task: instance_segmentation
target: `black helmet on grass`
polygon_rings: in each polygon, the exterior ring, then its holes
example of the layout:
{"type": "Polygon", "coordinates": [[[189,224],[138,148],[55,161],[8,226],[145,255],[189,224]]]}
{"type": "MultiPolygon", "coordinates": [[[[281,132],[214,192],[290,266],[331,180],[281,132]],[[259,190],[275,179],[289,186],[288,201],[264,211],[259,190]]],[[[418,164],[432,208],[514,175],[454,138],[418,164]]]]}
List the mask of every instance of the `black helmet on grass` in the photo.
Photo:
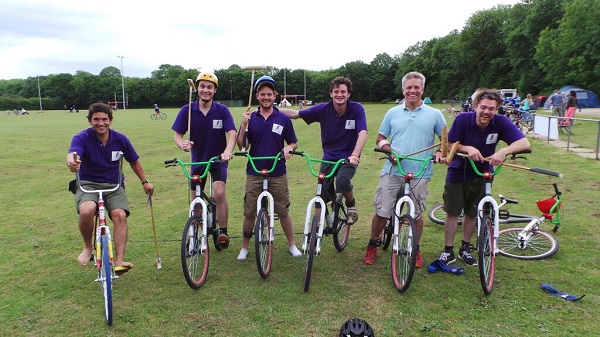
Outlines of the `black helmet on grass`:
{"type": "Polygon", "coordinates": [[[365,321],[361,319],[357,318],[347,320],[342,326],[339,335],[341,337],[375,337],[374,333],[370,325],[365,321]]]}

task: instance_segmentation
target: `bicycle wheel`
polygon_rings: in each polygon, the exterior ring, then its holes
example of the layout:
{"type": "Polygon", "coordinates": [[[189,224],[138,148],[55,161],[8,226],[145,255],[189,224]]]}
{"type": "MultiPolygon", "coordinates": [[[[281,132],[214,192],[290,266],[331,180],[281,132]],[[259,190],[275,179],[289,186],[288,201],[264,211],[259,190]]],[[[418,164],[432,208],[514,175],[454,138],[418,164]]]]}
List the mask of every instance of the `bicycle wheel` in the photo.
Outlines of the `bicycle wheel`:
{"type": "Polygon", "coordinates": [[[388,219],[385,226],[382,230],[380,234],[381,247],[383,250],[387,250],[391,241],[391,239],[393,235],[393,219],[394,215],[392,215],[392,217],[388,219]]]}
{"type": "Polygon", "coordinates": [[[208,218],[207,224],[210,229],[210,233],[212,236],[214,246],[217,251],[221,251],[221,246],[220,246],[218,238],[220,234],[220,229],[218,223],[216,212],[216,204],[214,204],[214,198],[211,198],[208,205],[207,210],[207,220],[208,218]]]}
{"type": "Polygon", "coordinates": [[[557,239],[550,234],[543,231],[530,229],[526,233],[529,238],[527,241],[520,240],[519,235],[525,228],[510,228],[499,231],[498,236],[498,253],[504,256],[525,260],[535,260],[544,259],[550,257],[556,253],[559,247],[557,239]]]}
{"type": "Polygon", "coordinates": [[[207,278],[209,263],[209,249],[208,244],[205,244],[205,250],[202,249],[203,243],[206,243],[206,239],[203,234],[203,221],[201,217],[197,216],[191,216],[188,220],[184,228],[181,243],[181,258],[183,273],[186,281],[189,286],[194,289],[198,289],[203,285],[207,278]]]}
{"type": "Polygon", "coordinates": [[[308,244],[306,265],[305,274],[304,288],[304,292],[308,291],[312,274],[313,261],[316,254],[317,238],[318,219],[315,215],[312,221],[310,234],[308,244]]]}
{"type": "Polygon", "coordinates": [[[161,120],[165,120],[167,118],[166,114],[162,113],[161,112],[160,118],[161,120]]]}
{"type": "Polygon", "coordinates": [[[343,201],[343,196],[341,193],[337,195],[336,201],[332,204],[333,220],[333,239],[334,245],[337,251],[340,252],[344,250],[347,244],[351,226],[347,225],[347,208],[343,201]]]}
{"type": "MultiPolygon", "coordinates": [[[[433,222],[440,225],[444,225],[444,224],[446,217],[446,213],[443,209],[443,204],[439,204],[430,209],[428,216],[429,214],[429,219],[433,222]]],[[[462,212],[461,214],[458,218],[458,225],[462,225],[463,216],[462,212]]]]}
{"type": "Polygon", "coordinates": [[[109,255],[108,242],[108,238],[106,235],[102,235],[101,240],[102,263],[101,267],[99,271],[99,280],[102,286],[103,290],[105,309],[106,322],[108,326],[112,325],[113,316],[112,305],[112,276],[109,255]]]}
{"type": "Polygon", "coordinates": [[[157,120],[158,118],[159,117],[155,114],[151,114],[151,116],[150,116],[152,120],[157,120]]]}
{"type": "Polygon", "coordinates": [[[494,235],[494,223],[490,214],[483,214],[481,217],[481,227],[479,230],[477,246],[478,244],[478,260],[480,280],[482,288],[485,294],[491,294],[494,284],[495,268],[494,235]]]}
{"type": "Polygon", "coordinates": [[[416,225],[413,218],[410,215],[406,214],[399,217],[399,223],[398,236],[394,238],[394,246],[397,242],[397,248],[393,247],[391,255],[392,280],[396,289],[401,293],[405,292],[409,287],[413,277],[415,268],[417,253],[417,246],[416,225]]]}
{"type": "Polygon", "coordinates": [[[270,234],[269,215],[266,208],[261,208],[257,216],[254,229],[256,262],[257,262],[258,271],[261,277],[265,280],[269,275],[271,270],[272,262],[273,244],[270,239],[270,234]]]}

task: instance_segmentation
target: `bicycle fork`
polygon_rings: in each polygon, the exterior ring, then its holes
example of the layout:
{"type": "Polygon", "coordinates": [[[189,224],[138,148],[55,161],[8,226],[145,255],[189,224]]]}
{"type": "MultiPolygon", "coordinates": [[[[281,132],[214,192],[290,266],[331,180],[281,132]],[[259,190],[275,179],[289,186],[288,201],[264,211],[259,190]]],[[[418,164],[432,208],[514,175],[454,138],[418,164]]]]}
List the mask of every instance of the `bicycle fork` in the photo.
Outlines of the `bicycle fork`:
{"type": "MultiPolygon", "coordinates": [[[[112,238],[111,239],[110,228],[106,224],[106,210],[104,204],[104,200],[100,191],[98,202],[98,218],[99,222],[96,228],[95,239],[95,260],[94,262],[99,274],[104,263],[109,263],[111,269],[111,273],[110,277],[113,279],[119,278],[114,273],[114,260],[112,238]],[[109,254],[109,261],[103,261],[102,248],[102,236],[107,236],[108,247],[107,247],[109,254]]],[[[95,281],[97,282],[102,281],[99,275],[99,277],[95,281]]]]}
{"type": "MultiPolygon", "coordinates": [[[[495,199],[490,196],[487,192],[486,196],[479,202],[478,207],[479,212],[488,212],[493,215],[493,222],[494,226],[493,237],[493,250],[494,251],[490,252],[493,256],[497,255],[498,249],[497,245],[499,228],[499,206],[495,199]],[[491,209],[486,209],[488,207],[491,209]],[[487,203],[489,206],[486,206],[487,203]]],[[[477,221],[477,235],[478,239],[481,231],[486,224],[482,223],[482,214],[478,214],[477,221]]]]}
{"type": "MultiPolygon", "coordinates": [[[[202,221],[202,230],[203,234],[202,237],[202,241],[200,244],[201,253],[203,254],[206,249],[208,245],[207,240],[207,205],[205,201],[199,196],[198,191],[200,188],[200,186],[196,186],[197,192],[196,196],[190,204],[189,211],[189,217],[194,216],[194,209],[197,204],[200,204],[202,209],[202,213],[201,217],[202,221]]],[[[195,240],[198,238],[193,235],[194,228],[191,225],[189,228],[188,236],[190,240],[188,247],[188,253],[193,256],[196,245],[195,240]]]]}
{"type": "MultiPolygon", "coordinates": [[[[323,199],[318,195],[309,201],[307,208],[306,213],[304,228],[304,236],[302,246],[303,253],[307,255],[309,235],[311,233],[312,219],[313,209],[316,209],[315,204],[319,204],[321,208],[318,224],[316,247],[316,255],[320,255],[321,245],[321,241],[323,234],[324,227],[326,215],[326,205],[323,199]]],[[[316,211],[315,214],[316,217],[316,211]]]]}
{"type": "MultiPolygon", "coordinates": [[[[263,180],[263,190],[257,199],[257,216],[260,214],[258,213],[263,206],[263,198],[267,198],[267,203],[269,218],[269,242],[272,244],[274,241],[274,225],[275,221],[274,208],[274,199],[272,195],[268,191],[268,181],[265,177],[263,180]]],[[[259,238],[254,238],[257,239],[259,238]]]]}
{"type": "Polygon", "coordinates": [[[529,241],[534,234],[534,233],[545,219],[545,217],[543,216],[539,218],[536,218],[530,221],[527,226],[524,227],[518,235],[518,247],[523,250],[527,248],[527,245],[529,241]]]}

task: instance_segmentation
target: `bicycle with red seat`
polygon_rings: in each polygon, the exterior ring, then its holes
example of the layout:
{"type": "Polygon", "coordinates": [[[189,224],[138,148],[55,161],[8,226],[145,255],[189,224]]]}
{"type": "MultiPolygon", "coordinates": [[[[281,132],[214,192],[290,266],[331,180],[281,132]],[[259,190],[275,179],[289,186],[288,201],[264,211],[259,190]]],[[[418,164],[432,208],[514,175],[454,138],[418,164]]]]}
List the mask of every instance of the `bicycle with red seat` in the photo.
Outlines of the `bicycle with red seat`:
{"type": "Polygon", "coordinates": [[[555,234],[560,226],[560,210],[562,206],[562,193],[559,189],[556,183],[553,184],[555,195],[545,200],[538,200],[536,204],[538,208],[542,213],[539,217],[533,218],[525,227],[519,228],[510,228],[499,231],[498,236],[498,251],[501,255],[526,260],[536,260],[550,257],[558,251],[559,245],[557,239],[551,234],[543,231],[539,229],[543,222],[550,221],[554,226],[553,231],[555,234]]]}
{"type": "Polygon", "coordinates": [[[221,248],[218,239],[220,232],[216,211],[216,201],[212,194],[212,176],[209,176],[211,165],[219,161],[219,157],[215,156],[204,162],[184,162],[177,158],[164,161],[166,167],[176,166],[180,166],[186,178],[194,184],[195,188],[195,198],[190,202],[188,219],[183,229],[180,249],[182,268],[186,283],[193,289],[199,289],[205,282],[208,276],[209,264],[209,248],[208,237],[212,236],[214,245],[216,250],[220,252],[221,248]],[[199,166],[201,169],[199,174],[191,174],[186,167],[199,166]],[[205,193],[201,186],[202,181],[208,178],[205,184],[209,186],[209,194],[205,193]],[[201,214],[195,214],[194,208],[198,203],[201,207],[201,214]]]}
{"type": "MultiPolygon", "coordinates": [[[[94,222],[94,229],[92,232],[92,258],[97,271],[97,277],[93,282],[99,282],[102,288],[105,308],[105,316],[107,325],[112,325],[113,319],[113,296],[112,292],[113,286],[113,280],[119,278],[115,271],[114,260],[114,252],[110,228],[106,222],[106,210],[103,195],[116,191],[122,186],[122,176],[123,153],[117,153],[120,162],[119,165],[118,183],[111,188],[105,189],[92,189],[84,187],[80,182],[79,171],[76,172],[76,180],[77,188],[83,192],[98,195],[97,207],[97,211],[94,222]]],[[[77,153],[73,153],[73,161],[77,160],[77,153]]]]}
{"type": "Polygon", "coordinates": [[[258,271],[261,278],[265,279],[269,276],[272,267],[273,249],[274,240],[275,236],[274,231],[275,222],[278,218],[275,213],[274,209],[275,205],[273,196],[268,190],[269,176],[275,169],[279,160],[283,155],[283,151],[274,156],[252,156],[246,151],[233,153],[236,156],[245,156],[250,164],[251,168],[263,178],[263,189],[257,199],[257,211],[255,224],[253,233],[255,238],[255,254],[258,271]],[[257,168],[255,162],[259,160],[273,160],[272,168],[257,168]]]}
{"type": "Polygon", "coordinates": [[[400,155],[391,150],[384,150],[376,147],[374,151],[386,154],[386,159],[398,168],[399,173],[403,177],[405,182],[403,190],[399,193],[392,216],[382,231],[380,237],[383,249],[387,249],[391,242],[392,246],[391,257],[392,280],[397,291],[401,293],[405,292],[409,287],[413,277],[416,263],[418,242],[416,224],[414,219],[415,215],[415,204],[409,196],[410,190],[410,183],[412,179],[421,177],[427,169],[429,165],[432,165],[434,157],[430,156],[423,158],[416,158],[409,155],[400,155]],[[401,165],[402,160],[408,160],[420,162],[421,166],[417,173],[411,172],[405,172],[401,165]]]}
{"type": "Polygon", "coordinates": [[[485,195],[478,204],[477,209],[477,243],[479,274],[482,289],[486,295],[491,294],[494,285],[495,271],[495,256],[499,253],[498,242],[500,219],[500,209],[503,205],[503,202],[499,204],[491,195],[492,183],[493,178],[502,171],[503,166],[507,166],[527,170],[535,173],[539,173],[562,178],[561,173],[539,168],[530,168],[505,162],[496,167],[494,171],[479,171],[474,161],[468,155],[456,152],[460,143],[456,142],[453,146],[447,158],[447,162],[450,163],[456,155],[465,158],[468,160],[474,172],[485,180],[485,195]]]}
{"type": "Polygon", "coordinates": [[[337,161],[330,161],[311,158],[307,153],[299,151],[290,151],[290,154],[299,155],[306,158],[310,173],[317,178],[317,185],[315,197],[309,201],[307,206],[304,227],[302,249],[307,258],[305,271],[304,292],[308,291],[312,275],[312,268],[315,256],[320,254],[323,235],[332,235],[335,248],[339,252],[343,251],[346,247],[350,231],[350,227],[347,223],[347,210],[342,193],[336,193],[335,197],[331,196],[328,191],[324,191],[322,187],[325,180],[334,177],[340,165],[348,164],[347,159],[341,159],[337,161]],[[314,171],[313,163],[334,165],[329,173],[319,172],[314,171]],[[322,196],[331,201],[330,205],[328,206],[322,196]]]}

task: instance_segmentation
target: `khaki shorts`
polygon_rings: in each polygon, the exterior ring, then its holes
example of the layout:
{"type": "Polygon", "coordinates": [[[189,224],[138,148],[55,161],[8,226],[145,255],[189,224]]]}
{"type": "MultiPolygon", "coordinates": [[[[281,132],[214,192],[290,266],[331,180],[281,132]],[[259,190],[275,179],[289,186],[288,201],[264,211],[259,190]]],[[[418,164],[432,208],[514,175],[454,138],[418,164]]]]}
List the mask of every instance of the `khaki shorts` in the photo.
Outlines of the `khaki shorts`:
{"type": "MultiPolygon", "coordinates": [[[[276,177],[268,177],[268,191],[273,196],[274,202],[274,211],[281,216],[289,215],[289,205],[290,207],[288,182],[287,175],[276,177]]],[[[262,193],[263,183],[263,177],[251,175],[247,175],[246,184],[246,193],[244,199],[244,216],[248,218],[256,216],[257,208],[257,202],[258,196],[262,193]]]]}
{"type": "MultiPolygon", "coordinates": [[[[373,203],[377,215],[384,218],[390,218],[394,210],[399,194],[403,193],[405,181],[403,177],[386,174],[380,176],[379,185],[373,199],[373,203]]],[[[426,199],[428,195],[427,185],[430,179],[413,179],[410,183],[410,192],[409,196],[415,205],[415,219],[419,218],[426,208],[426,199]]],[[[409,213],[407,209],[405,213],[409,213]]]]}
{"type": "MultiPolygon", "coordinates": [[[[126,216],[130,216],[130,211],[127,196],[124,188],[120,187],[118,190],[108,193],[103,193],[103,199],[105,203],[105,207],[108,212],[114,209],[122,209],[126,212],[126,216]]],[[[79,206],[82,202],[91,201],[98,202],[98,193],[85,193],[79,189],[78,189],[75,196],[77,214],[79,211],[79,206]]],[[[112,189],[115,185],[106,183],[98,183],[87,181],[80,181],[81,185],[88,190],[112,189]]]]}
{"type": "Polygon", "coordinates": [[[443,194],[444,206],[444,211],[451,216],[459,216],[464,211],[465,215],[475,218],[477,215],[477,209],[479,201],[485,196],[485,180],[481,178],[477,178],[461,183],[446,183],[443,194]]]}

